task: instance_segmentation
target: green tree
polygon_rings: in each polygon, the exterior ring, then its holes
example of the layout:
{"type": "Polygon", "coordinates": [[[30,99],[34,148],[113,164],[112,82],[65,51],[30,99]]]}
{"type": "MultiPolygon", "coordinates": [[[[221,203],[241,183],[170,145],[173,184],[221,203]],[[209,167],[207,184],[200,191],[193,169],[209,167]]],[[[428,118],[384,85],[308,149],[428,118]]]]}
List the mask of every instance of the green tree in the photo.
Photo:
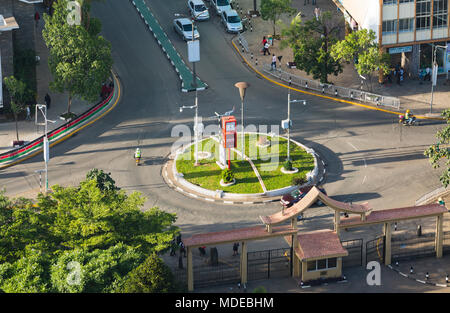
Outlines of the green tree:
{"type": "Polygon", "coordinates": [[[0,286],[3,291],[7,293],[35,293],[52,292],[52,287],[50,283],[50,270],[51,261],[48,255],[39,250],[27,248],[24,253],[23,257],[12,263],[7,262],[0,264],[0,286]]]}
{"type": "Polygon", "coordinates": [[[440,180],[444,187],[448,187],[450,184],[450,146],[449,148],[450,140],[450,109],[442,111],[442,115],[447,121],[447,126],[441,130],[437,132],[436,136],[438,139],[438,143],[431,146],[423,153],[429,158],[430,162],[435,169],[440,167],[443,163],[445,168],[440,176],[440,180]]]}
{"type": "Polygon", "coordinates": [[[120,243],[105,250],[97,249],[91,252],[81,249],[77,249],[66,251],[59,256],[56,261],[51,267],[51,284],[54,288],[56,292],[63,292],[78,293],[93,292],[97,293],[112,292],[119,286],[123,284],[123,281],[129,272],[138,267],[144,260],[146,256],[133,248],[120,243]]]}
{"type": "Polygon", "coordinates": [[[282,14],[286,14],[291,15],[295,13],[296,9],[291,6],[292,5],[291,0],[261,0],[260,11],[262,20],[270,20],[273,25],[273,35],[275,39],[276,33],[276,29],[275,27],[277,22],[280,18],[282,14]]]}
{"type": "Polygon", "coordinates": [[[328,83],[328,75],[333,74],[336,76],[342,72],[342,68],[341,63],[330,56],[330,49],[338,40],[339,33],[343,27],[343,20],[334,18],[330,12],[323,12],[318,19],[314,18],[303,22],[298,14],[292,21],[290,25],[282,31],[283,38],[286,38],[282,41],[281,48],[289,46],[293,49],[294,59],[297,68],[303,70],[308,74],[312,74],[314,79],[319,79],[321,83],[328,83]]]}
{"type": "Polygon", "coordinates": [[[139,266],[130,272],[123,285],[118,291],[126,293],[168,293],[177,291],[176,283],[175,283],[173,275],[170,269],[156,254],[152,254],[139,266]]]}
{"type": "Polygon", "coordinates": [[[102,170],[101,170],[94,168],[88,172],[86,176],[86,180],[95,180],[97,184],[97,186],[100,190],[105,192],[119,190],[119,188],[115,186],[115,182],[112,178],[110,173],[106,173],[102,170]]]}
{"type": "Polygon", "coordinates": [[[373,89],[373,77],[381,70],[384,74],[388,74],[390,70],[390,57],[388,53],[382,53],[376,41],[376,36],[373,30],[362,29],[355,32],[350,33],[345,39],[335,44],[331,50],[331,56],[336,60],[341,60],[349,62],[353,62],[355,68],[358,74],[367,78],[368,85],[371,92],[373,89]]]}
{"type": "Polygon", "coordinates": [[[99,29],[97,25],[95,32],[90,32],[82,25],[69,25],[67,18],[68,14],[67,5],[68,0],[62,0],[53,4],[54,12],[52,16],[44,15],[45,25],[43,36],[47,46],[50,50],[49,63],[49,67],[54,79],[50,84],[50,88],[57,92],[68,92],[68,112],[70,112],[71,101],[75,97],[79,97],[84,100],[92,102],[98,99],[98,96],[101,89],[101,85],[109,76],[113,61],[111,55],[111,44],[98,34],[99,29]]]}
{"type": "Polygon", "coordinates": [[[11,102],[11,110],[14,116],[15,122],[16,134],[16,138],[19,142],[18,121],[18,115],[24,111],[26,102],[30,99],[31,92],[27,87],[25,83],[21,81],[16,79],[13,75],[9,77],[5,77],[4,80],[5,86],[10,96],[11,102]]]}

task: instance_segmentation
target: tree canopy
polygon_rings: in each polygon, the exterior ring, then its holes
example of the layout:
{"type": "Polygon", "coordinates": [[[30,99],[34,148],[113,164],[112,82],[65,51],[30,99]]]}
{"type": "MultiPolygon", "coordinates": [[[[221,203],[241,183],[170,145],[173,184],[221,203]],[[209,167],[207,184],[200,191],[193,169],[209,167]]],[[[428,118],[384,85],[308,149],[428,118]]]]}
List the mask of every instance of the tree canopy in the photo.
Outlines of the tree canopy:
{"type": "Polygon", "coordinates": [[[320,79],[320,83],[328,83],[328,75],[332,74],[336,76],[342,72],[342,67],[340,62],[332,58],[330,54],[331,46],[337,42],[339,33],[343,26],[342,20],[333,18],[330,12],[323,12],[318,19],[314,18],[303,22],[298,14],[294,19],[289,26],[282,31],[283,38],[285,38],[282,42],[281,49],[290,46],[293,50],[295,63],[297,68],[303,70],[308,74],[312,74],[314,79],[320,79]]]}
{"type": "Polygon", "coordinates": [[[88,178],[75,187],[64,187],[56,185],[52,187],[53,192],[46,196],[40,194],[35,205],[31,200],[21,198],[12,200],[0,193],[0,288],[6,292],[106,292],[115,290],[129,272],[140,264],[151,254],[167,251],[179,229],[173,225],[176,219],[175,214],[166,213],[155,207],[144,211],[142,209],[145,199],[136,192],[128,194],[116,187],[112,178],[102,171],[94,170],[89,173],[101,173],[104,181],[109,182],[107,189],[94,178],[88,178]],[[69,262],[77,262],[81,278],[78,284],[70,284],[68,278],[74,273],[74,269],[69,266],[69,262]]]}
{"type": "Polygon", "coordinates": [[[261,0],[260,11],[262,20],[268,20],[272,21],[273,27],[273,35],[275,38],[276,32],[275,26],[278,20],[280,19],[281,15],[285,13],[291,15],[295,13],[296,9],[291,7],[291,0],[261,0]]]}
{"type": "Polygon", "coordinates": [[[96,25],[91,28],[87,28],[82,24],[78,25],[69,23],[67,19],[70,13],[67,8],[68,0],[61,0],[53,4],[54,12],[52,16],[44,14],[45,27],[43,32],[43,36],[46,43],[50,50],[49,63],[49,67],[54,79],[50,84],[50,88],[57,92],[68,92],[68,113],[70,109],[71,102],[74,97],[79,97],[84,100],[92,102],[98,99],[102,83],[106,81],[110,74],[110,70],[113,62],[111,55],[111,44],[98,34],[101,28],[100,21],[96,20],[91,23],[96,25]]]}
{"type": "Polygon", "coordinates": [[[445,167],[440,177],[440,181],[444,187],[448,187],[450,184],[450,146],[449,148],[450,140],[450,109],[442,111],[442,115],[447,121],[447,126],[441,130],[437,132],[436,136],[438,139],[438,143],[431,146],[425,151],[425,155],[429,157],[430,162],[435,169],[440,167],[442,164],[445,167]]]}
{"type": "Polygon", "coordinates": [[[377,43],[376,42],[376,36],[373,30],[362,29],[351,33],[343,40],[332,46],[331,55],[335,60],[341,60],[351,62],[353,62],[355,68],[359,75],[366,77],[368,80],[370,89],[372,89],[372,78],[380,69],[384,74],[388,74],[390,70],[390,58],[389,54],[381,52],[377,43]]]}

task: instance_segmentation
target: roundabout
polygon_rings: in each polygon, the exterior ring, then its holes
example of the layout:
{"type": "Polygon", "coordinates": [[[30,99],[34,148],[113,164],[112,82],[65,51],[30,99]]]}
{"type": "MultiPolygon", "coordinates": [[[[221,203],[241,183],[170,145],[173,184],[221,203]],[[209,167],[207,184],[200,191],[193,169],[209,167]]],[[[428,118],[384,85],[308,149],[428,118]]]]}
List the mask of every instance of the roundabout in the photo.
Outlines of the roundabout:
{"type": "MultiPolygon", "coordinates": [[[[169,160],[164,166],[163,175],[167,183],[178,191],[196,197],[205,198],[211,200],[229,199],[252,203],[256,201],[278,200],[281,195],[291,192],[300,187],[312,184],[316,184],[319,180],[319,163],[315,151],[291,139],[290,152],[290,170],[286,170],[287,144],[287,138],[273,134],[245,132],[245,153],[242,155],[240,148],[231,148],[228,155],[230,167],[228,171],[226,164],[220,155],[220,137],[212,136],[201,139],[198,144],[198,154],[206,156],[198,159],[199,164],[195,165],[195,143],[190,143],[180,148],[175,152],[173,160],[169,160]],[[259,144],[264,141],[263,145],[259,144]]],[[[241,147],[239,135],[236,147],[241,147]]]]}

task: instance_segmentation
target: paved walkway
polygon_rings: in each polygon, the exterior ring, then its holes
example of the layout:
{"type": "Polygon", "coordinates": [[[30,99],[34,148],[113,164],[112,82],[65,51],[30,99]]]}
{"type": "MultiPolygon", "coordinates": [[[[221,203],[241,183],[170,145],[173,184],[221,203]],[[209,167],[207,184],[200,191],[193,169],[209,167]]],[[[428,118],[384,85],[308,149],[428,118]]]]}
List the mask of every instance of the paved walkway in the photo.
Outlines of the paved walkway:
{"type": "MultiPolygon", "coordinates": [[[[275,40],[273,45],[269,49],[271,55],[264,56],[261,51],[261,43],[263,36],[267,36],[273,33],[272,25],[270,21],[263,21],[261,17],[251,18],[252,31],[248,30],[243,34],[248,43],[249,52],[243,53],[247,60],[253,62],[253,65],[262,72],[262,68],[264,64],[270,64],[272,59],[272,54],[279,56],[283,56],[281,64],[277,61],[277,67],[281,66],[282,70],[289,72],[295,75],[310,79],[313,77],[298,69],[291,69],[286,66],[287,62],[294,61],[292,50],[288,47],[280,50],[280,40],[275,40]],[[259,62],[256,66],[256,58],[259,62]],[[253,59],[250,58],[253,52],[253,59]]],[[[394,84],[380,85],[375,80],[373,92],[378,94],[400,98],[401,104],[401,110],[411,109],[413,113],[423,115],[430,113],[431,87],[431,82],[421,82],[413,78],[409,78],[407,73],[405,80],[401,85],[394,84]]],[[[342,13],[337,11],[334,3],[330,0],[316,0],[316,6],[310,4],[304,5],[304,0],[293,0],[293,5],[301,14],[302,20],[314,18],[314,12],[315,6],[319,7],[322,11],[330,11],[337,17],[342,16],[342,13]]],[[[440,76],[434,91],[432,113],[438,113],[445,109],[450,108],[448,100],[450,95],[450,83],[446,82],[445,76],[440,76]]],[[[361,79],[354,69],[352,64],[344,64],[344,72],[337,76],[329,75],[329,81],[338,86],[360,89],[361,85],[361,79]]],[[[253,0],[239,0],[239,7],[243,9],[243,13],[253,9],[253,0]]],[[[281,19],[285,25],[289,24],[293,17],[283,16],[281,19]]],[[[281,27],[277,26],[276,30],[277,35],[281,33],[281,27]]],[[[366,85],[363,90],[367,90],[366,85]]]]}
{"type": "MultiPolygon", "coordinates": [[[[53,80],[48,65],[48,60],[49,52],[42,37],[42,31],[44,27],[44,21],[41,19],[36,29],[36,41],[35,45],[36,55],[39,56],[40,60],[36,67],[37,91],[37,103],[41,104],[45,104],[44,97],[48,91],[51,98],[51,104],[47,114],[47,119],[56,121],[53,123],[48,123],[48,131],[52,130],[60,126],[66,122],[58,117],[63,113],[67,112],[67,108],[68,98],[66,94],[54,93],[49,90],[49,83],[53,80]]],[[[15,121],[1,120],[0,125],[0,153],[6,152],[13,149],[12,142],[16,140],[15,121]]],[[[35,126],[34,112],[31,112],[32,116],[32,121],[23,120],[18,122],[19,136],[19,140],[30,141],[44,134],[44,126],[35,126]]],[[[71,107],[71,112],[78,114],[83,113],[93,105],[78,99],[73,99],[71,107]]],[[[42,17],[44,12],[44,8],[41,3],[34,5],[42,17]]],[[[39,113],[38,118],[43,116],[39,113]]],[[[44,119],[39,119],[40,123],[44,119]]]]}

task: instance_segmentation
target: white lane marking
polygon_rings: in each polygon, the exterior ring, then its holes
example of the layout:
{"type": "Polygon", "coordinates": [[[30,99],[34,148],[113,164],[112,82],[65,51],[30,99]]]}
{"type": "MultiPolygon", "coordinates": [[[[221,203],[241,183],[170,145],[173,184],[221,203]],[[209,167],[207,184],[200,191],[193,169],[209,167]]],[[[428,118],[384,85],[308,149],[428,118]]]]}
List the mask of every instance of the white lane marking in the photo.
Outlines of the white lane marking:
{"type": "Polygon", "coordinates": [[[226,204],[234,204],[234,202],[232,201],[222,201],[226,204]]]}
{"type": "Polygon", "coordinates": [[[365,183],[367,176],[365,174],[362,184],[364,184],[365,183]]]}
{"type": "Polygon", "coordinates": [[[208,198],[203,198],[207,201],[213,202],[216,200],[208,198]]]}

